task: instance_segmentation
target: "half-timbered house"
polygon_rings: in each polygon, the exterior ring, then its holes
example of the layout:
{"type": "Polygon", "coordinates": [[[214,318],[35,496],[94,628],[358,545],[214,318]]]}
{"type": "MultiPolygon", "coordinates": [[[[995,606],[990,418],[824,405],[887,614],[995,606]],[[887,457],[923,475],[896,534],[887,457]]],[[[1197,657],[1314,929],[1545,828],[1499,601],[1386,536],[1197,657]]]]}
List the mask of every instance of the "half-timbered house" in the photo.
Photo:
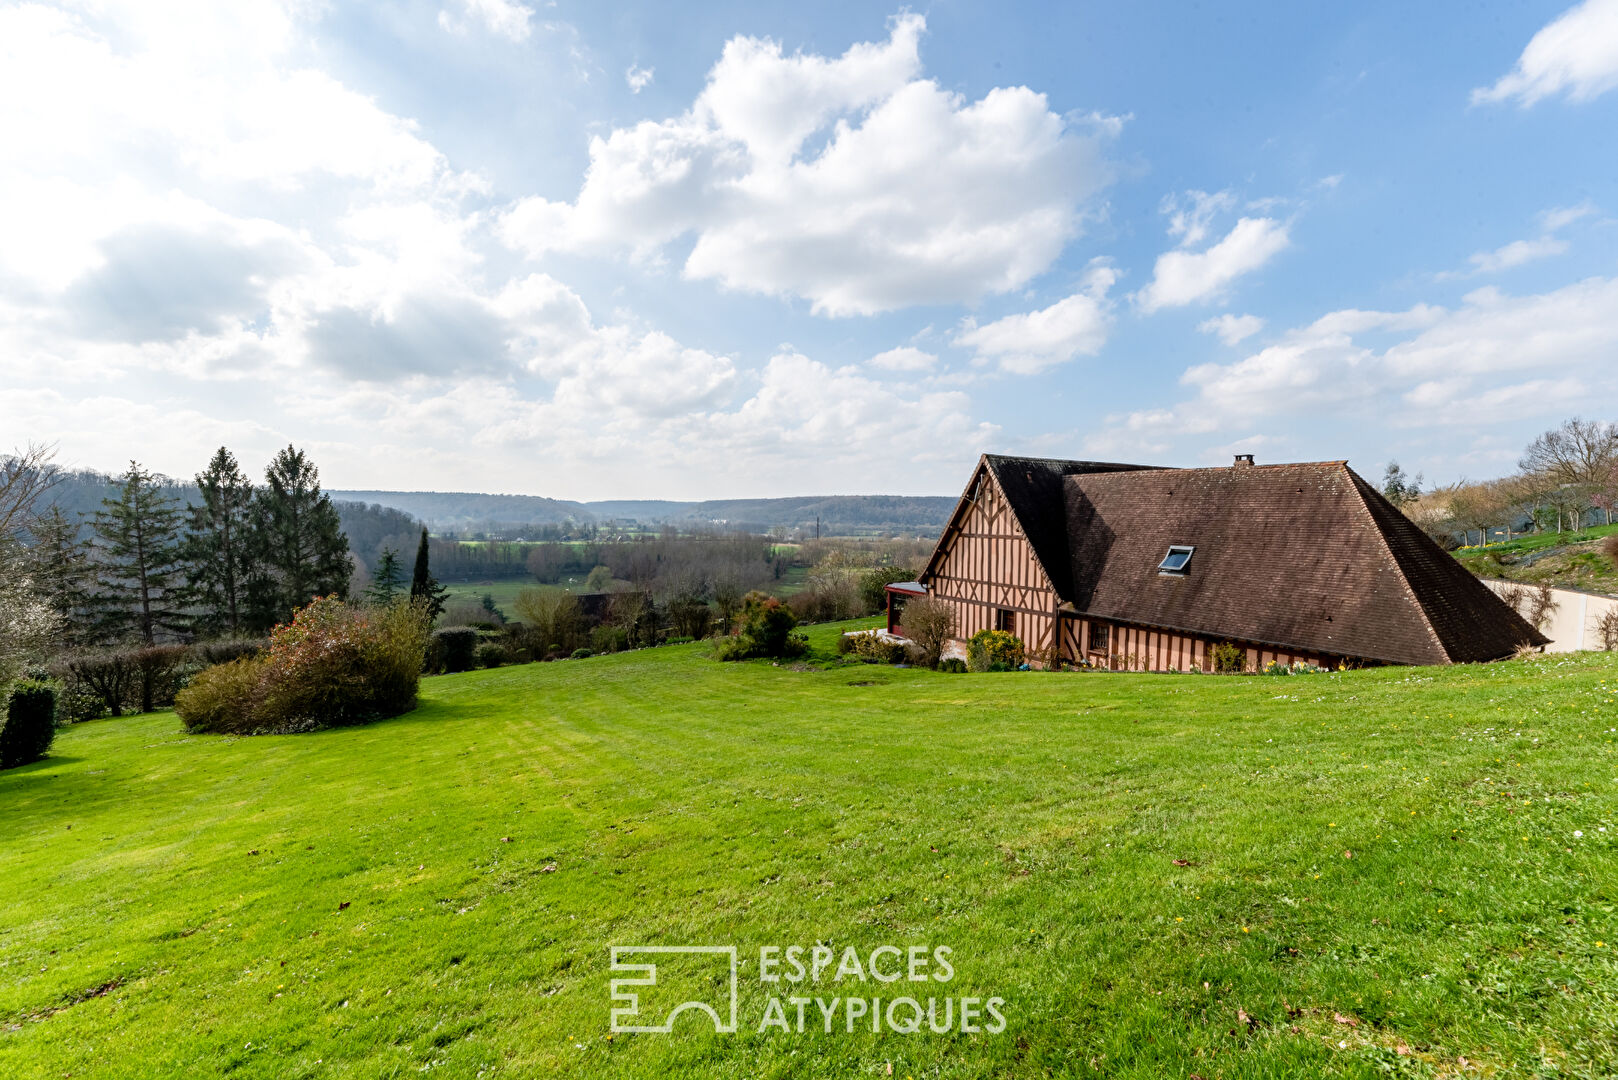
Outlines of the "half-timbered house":
{"type": "Polygon", "coordinates": [[[1034,664],[1081,663],[1116,670],[1213,670],[1215,648],[1234,645],[1248,671],[1270,664],[1431,664],[1495,660],[1546,640],[1341,461],[1258,466],[1245,454],[1230,468],[1174,468],[987,455],[981,458],[922,575],[889,591],[890,628],[902,634],[902,603],[924,594],[953,603],[960,642],[986,628],[1017,634],[1034,664]]]}

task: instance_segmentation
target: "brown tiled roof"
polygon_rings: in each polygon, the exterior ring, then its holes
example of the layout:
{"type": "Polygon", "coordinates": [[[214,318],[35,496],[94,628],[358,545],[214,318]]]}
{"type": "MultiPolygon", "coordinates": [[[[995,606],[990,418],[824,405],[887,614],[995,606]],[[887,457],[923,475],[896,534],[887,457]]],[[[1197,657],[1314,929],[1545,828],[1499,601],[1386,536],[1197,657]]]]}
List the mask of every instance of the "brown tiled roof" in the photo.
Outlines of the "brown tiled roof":
{"type": "Polygon", "coordinates": [[[1492,660],[1511,654],[1519,644],[1546,640],[1342,462],[1109,472],[1076,471],[1063,477],[1060,501],[1040,495],[1038,508],[1007,490],[1017,515],[1043,533],[1058,506],[1065,517],[1067,573],[1054,584],[1079,611],[1109,619],[1346,657],[1415,664],[1492,660]],[[1185,576],[1160,575],[1158,568],[1171,545],[1196,547],[1185,576]]]}
{"type": "Polygon", "coordinates": [[[993,474],[1017,516],[1022,528],[1043,568],[1059,595],[1067,598],[1072,592],[1071,566],[1068,557],[1067,529],[1063,480],[1078,474],[1147,470],[1158,467],[1116,463],[1034,458],[984,454],[983,462],[993,474]]]}

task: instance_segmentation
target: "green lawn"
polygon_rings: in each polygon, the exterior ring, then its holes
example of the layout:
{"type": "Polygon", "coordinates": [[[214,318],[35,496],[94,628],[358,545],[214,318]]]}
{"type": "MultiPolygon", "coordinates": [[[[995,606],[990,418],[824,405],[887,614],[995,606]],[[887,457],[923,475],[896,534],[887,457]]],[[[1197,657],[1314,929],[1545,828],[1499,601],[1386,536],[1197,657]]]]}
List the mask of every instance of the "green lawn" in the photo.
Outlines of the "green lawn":
{"type": "Polygon", "coordinates": [[[1535,585],[1544,584],[1618,594],[1618,565],[1600,549],[1600,540],[1618,532],[1618,525],[1595,527],[1575,532],[1527,534],[1509,541],[1457,550],[1456,555],[1467,568],[1480,576],[1513,580],[1535,585]]]}
{"type": "Polygon", "coordinates": [[[497,606],[501,608],[509,618],[516,619],[515,602],[518,594],[525,589],[543,588],[531,578],[526,579],[490,581],[482,583],[446,583],[449,599],[466,599],[479,602],[485,594],[492,594],[497,606]]]}
{"type": "MultiPolygon", "coordinates": [[[[951,675],[868,666],[719,664],[686,646],[426,679],[418,712],[365,728],[257,739],[186,736],[171,713],[68,728],[48,761],[0,775],[0,1076],[478,1077],[1017,1077],[1600,1076],[1618,1061],[1617,655],[1576,655],[1453,669],[1396,669],[1286,678],[1080,674],[951,675]],[[609,1035],[610,945],[738,945],[741,1030],[726,1036],[687,1012],[672,1035],[609,1035]],[[1004,1032],[872,1034],[867,1022],[826,1034],[811,1003],[805,1032],[757,1031],[769,997],[1003,997],[1004,1032]],[[951,982],[762,984],[759,947],[827,943],[835,950],[950,946],[951,982]]],[[[828,653],[834,628],[816,629],[817,652],[828,653]]]]}

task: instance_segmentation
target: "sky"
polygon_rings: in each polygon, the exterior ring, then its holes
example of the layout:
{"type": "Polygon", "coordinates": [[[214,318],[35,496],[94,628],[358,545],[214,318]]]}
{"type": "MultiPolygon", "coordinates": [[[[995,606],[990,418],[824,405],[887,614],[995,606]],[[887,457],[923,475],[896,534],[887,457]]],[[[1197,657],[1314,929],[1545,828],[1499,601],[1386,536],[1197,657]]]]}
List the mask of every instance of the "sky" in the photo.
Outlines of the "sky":
{"type": "Polygon", "coordinates": [[[1175,465],[1342,459],[1373,478],[1391,458],[1437,482],[1505,474],[1533,435],[1571,415],[1618,419],[1618,0],[1538,3],[1178,4],[573,3],[561,0],[403,0],[391,3],[85,1],[0,5],[0,445],[54,442],[61,464],[115,470],[131,459],[172,476],[193,476],[222,443],[256,473],[280,445],[305,447],[330,488],[492,491],[570,498],[710,498],[842,493],[955,494],[982,451],[1175,465]]]}

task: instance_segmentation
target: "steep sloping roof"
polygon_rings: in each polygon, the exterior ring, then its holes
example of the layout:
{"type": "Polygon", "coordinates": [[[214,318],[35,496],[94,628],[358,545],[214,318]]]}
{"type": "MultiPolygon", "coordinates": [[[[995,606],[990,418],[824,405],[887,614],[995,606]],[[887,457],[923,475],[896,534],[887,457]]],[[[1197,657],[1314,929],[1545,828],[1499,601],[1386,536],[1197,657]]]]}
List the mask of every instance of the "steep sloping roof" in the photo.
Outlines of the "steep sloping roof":
{"type": "Polygon", "coordinates": [[[1340,461],[1323,463],[1075,474],[1062,479],[1070,586],[1064,597],[1080,610],[1100,617],[1350,657],[1416,664],[1490,660],[1509,655],[1519,644],[1546,640],[1340,461]],[[1186,575],[1161,575],[1157,569],[1171,545],[1196,546],[1186,575]]]}
{"type": "Polygon", "coordinates": [[[1068,477],[1080,474],[1152,470],[1158,467],[1116,463],[992,455],[983,455],[983,464],[990,470],[1006,497],[1040,563],[1058,594],[1066,599],[1072,596],[1071,564],[1068,555],[1067,524],[1063,481],[1068,477]]]}

